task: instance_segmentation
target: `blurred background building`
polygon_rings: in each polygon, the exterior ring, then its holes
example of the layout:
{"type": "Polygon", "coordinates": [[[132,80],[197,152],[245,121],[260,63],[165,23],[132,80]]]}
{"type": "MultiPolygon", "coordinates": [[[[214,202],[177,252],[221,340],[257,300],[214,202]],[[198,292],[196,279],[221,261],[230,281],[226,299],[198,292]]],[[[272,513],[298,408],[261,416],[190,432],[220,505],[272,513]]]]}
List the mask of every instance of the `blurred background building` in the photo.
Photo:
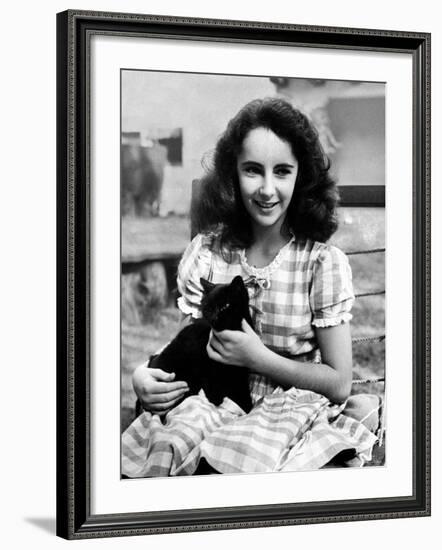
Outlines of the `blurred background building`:
{"type": "Polygon", "coordinates": [[[332,170],[340,185],[384,185],[385,162],[385,92],[383,83],[359,82],[176,73],[126,70],[122,74],[122,180],[123,214],[149,215],[189,214],[191,183],[202,174],[204,159],[209,159],[214,145],[227,123],[245,103],[255,98],[278,95],[285,98],[309,116],[318,130],[325,151],[332,161],[332,170]]]}

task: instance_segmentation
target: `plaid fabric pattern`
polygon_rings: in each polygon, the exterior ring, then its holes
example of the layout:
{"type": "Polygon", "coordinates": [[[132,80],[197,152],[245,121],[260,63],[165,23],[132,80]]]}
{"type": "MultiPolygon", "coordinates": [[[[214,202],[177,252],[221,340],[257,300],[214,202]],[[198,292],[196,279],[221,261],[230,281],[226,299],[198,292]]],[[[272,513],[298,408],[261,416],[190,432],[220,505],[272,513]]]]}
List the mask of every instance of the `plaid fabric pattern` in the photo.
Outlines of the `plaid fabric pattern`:
{"type": "Polygon", "coordinates": [[[178,271],[177,284],[180,295],[178,306],[186,314],[201,317],[200,307],[202,292],[200,276],[214,283],[229,283],[235,275],[241,275],[245,280],[250,278],[249,287],[250,300],[256,315],[257,326],[264,343],[276,352],[297,355],[312,351],[317,347],[312,326],[332,326],[351,319],[350,311],[354,301],[351,270],[347,258],[343,252],[334,246],[309,240],[299,240],[294,237],[284,246],[270,265],[261,269],[250,266],[243,250],[233,253],[232,261],[228,264],[221,255],[211,251],[215,244],[216,236],[199,234],[192,241],[183,254],[178,271]]]}
{"type": "Polygon", "coordinates": [[[159,416],[145,412],[136,419],[123,434],[122,443],[123,456],[122,473],[130,478],[145,477],[190,475],[194,473],[202,456],[220,473],[250,473],[320,469],[342,450],[354,449],[361,462],[371,459],[371,449],[377,438],[360,423],[342,414],[342,406],[331,405],[326,398],[313,392],[292,388],[284,392],[279,389],[261,399],[248,415],[227,397],[218,408],[209,402],[201,390],[200,395],[189,397],[167,414],[163,425],[159,416]]]}
{"type": "MultiPolygon", "coordinates": [[[[310,355],[309,361],[318,361],[318,349],[313,326],[327,327],[351,320],[352,316],[350,311],[354,301],[351,269],[347,258],[343,252],[334,246],[309,240],[299,240],[293,236],[268,267],[260,269],[249,266],[244,251],[233,252],[231,262],[227,263],[221,255],[213,251],[217,249],[217,236],[213,234],[199,234],[190,243],[184,253],[178,268],[177,286],[180,294],[177,305],[183,313],[197,318],[201,316],[200,306],[202,295],[200,276],[214,283],[228,283],[238,274],[248,281],[248,290],[256,331],[265,345],[279,354],[289,356],[310,355]]],[[[250,385],[252,397],[254,402],[276,388],[267,377],[250,374],[250,385]]]]}
{"type": "MultiPolygon", "coordinates": [[[[364,425],[342,413],[344,407],[331,404],[325,397],[313,392],[291,388],[285,392],[266,377],[251,373],[249,380],[254,407],[247,415],[234,403],[226,398],[220,407],[216,407],[207,400],[204,393],[188,397],[166,415],[164,422],[156,415],[144,411],[125,431],[122,438],[122,472],[129,477],[190,475],[194,473],[202,456],[214,468],[222,473],[287,471],[316,469],[325,465],[342,450],[354,449],[361,464],[371,459],[371,449],[377,438],[364,425]]],[[[354,300],[350,268],[346,256],[337,248],[326,244],[292,238],[282,249],[270,265],[261,269],[249,266],[244,251],[234,252],[230,262],[226,262],[216,251],[216,235],[199,235],[195,237],[184,252],[178,271],[177,283],[180,294],[178,305],[183,313],[199,318],[202,293],[200,276],[215,283],[229,283],[235,275],[241,275],[247,283],[256,331],[267,346],[278,353],[308,362],[320,361],[313,327],[332,326],[351,319],[350,310],[354,300]]]]}

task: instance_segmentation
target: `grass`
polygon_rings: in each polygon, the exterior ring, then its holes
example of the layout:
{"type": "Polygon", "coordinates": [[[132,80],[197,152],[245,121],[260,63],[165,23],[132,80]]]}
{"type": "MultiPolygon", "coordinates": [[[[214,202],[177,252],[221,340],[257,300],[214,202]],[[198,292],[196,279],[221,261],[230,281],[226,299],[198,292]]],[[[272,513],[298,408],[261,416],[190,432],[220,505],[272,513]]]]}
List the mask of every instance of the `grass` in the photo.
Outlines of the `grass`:
{"type": "Polygon", "coordinates": [[[123,432],[134,418],[134,408],[136,400],[136,395],[133,390],[131,381],[133,372],[136,367],[145,361],[154,353],[174,337],[177,332],[180,318],[180,313],[176,307],[170,307],[152,312],[151,319],[145,325],[135,325],[123,324],[122,329],[122,358],[121,401],[122,405],[121,426],[123,432]]]}

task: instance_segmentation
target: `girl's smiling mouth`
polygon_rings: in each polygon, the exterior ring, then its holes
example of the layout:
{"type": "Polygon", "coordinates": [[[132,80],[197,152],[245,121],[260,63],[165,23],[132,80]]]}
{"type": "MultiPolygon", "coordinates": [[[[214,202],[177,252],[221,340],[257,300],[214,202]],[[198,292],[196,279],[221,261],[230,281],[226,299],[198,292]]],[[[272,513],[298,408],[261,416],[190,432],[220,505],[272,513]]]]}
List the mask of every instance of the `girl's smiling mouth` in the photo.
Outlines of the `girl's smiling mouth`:
{"type": "Polygon", "coordinates": [[[258,200],[255,199],[254,201],[260,208],[269,210],[270,209],[271,209],[279,203],[279,201],[273,202],[262,202],[258,200]]]}

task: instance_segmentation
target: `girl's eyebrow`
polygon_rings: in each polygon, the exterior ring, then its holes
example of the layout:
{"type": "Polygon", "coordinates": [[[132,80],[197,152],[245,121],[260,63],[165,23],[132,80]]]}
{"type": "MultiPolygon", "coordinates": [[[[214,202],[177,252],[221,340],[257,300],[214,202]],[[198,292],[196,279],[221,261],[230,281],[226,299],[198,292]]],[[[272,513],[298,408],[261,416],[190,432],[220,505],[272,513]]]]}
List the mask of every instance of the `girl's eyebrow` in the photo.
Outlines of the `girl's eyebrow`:
{"type": "MultiPolygon", "coordinates": [[[[247,165],[251,165],[262,166],[262,165],[263,164],[256,161],[250,160],[246,160],[242,162],[241,161],[241,166],[247,165]]],[[[277,167],[282,167],[295,168],[295,166],[293,164],[289,163],[280,163],[275,165],[275,169],[277,167]]]]}

